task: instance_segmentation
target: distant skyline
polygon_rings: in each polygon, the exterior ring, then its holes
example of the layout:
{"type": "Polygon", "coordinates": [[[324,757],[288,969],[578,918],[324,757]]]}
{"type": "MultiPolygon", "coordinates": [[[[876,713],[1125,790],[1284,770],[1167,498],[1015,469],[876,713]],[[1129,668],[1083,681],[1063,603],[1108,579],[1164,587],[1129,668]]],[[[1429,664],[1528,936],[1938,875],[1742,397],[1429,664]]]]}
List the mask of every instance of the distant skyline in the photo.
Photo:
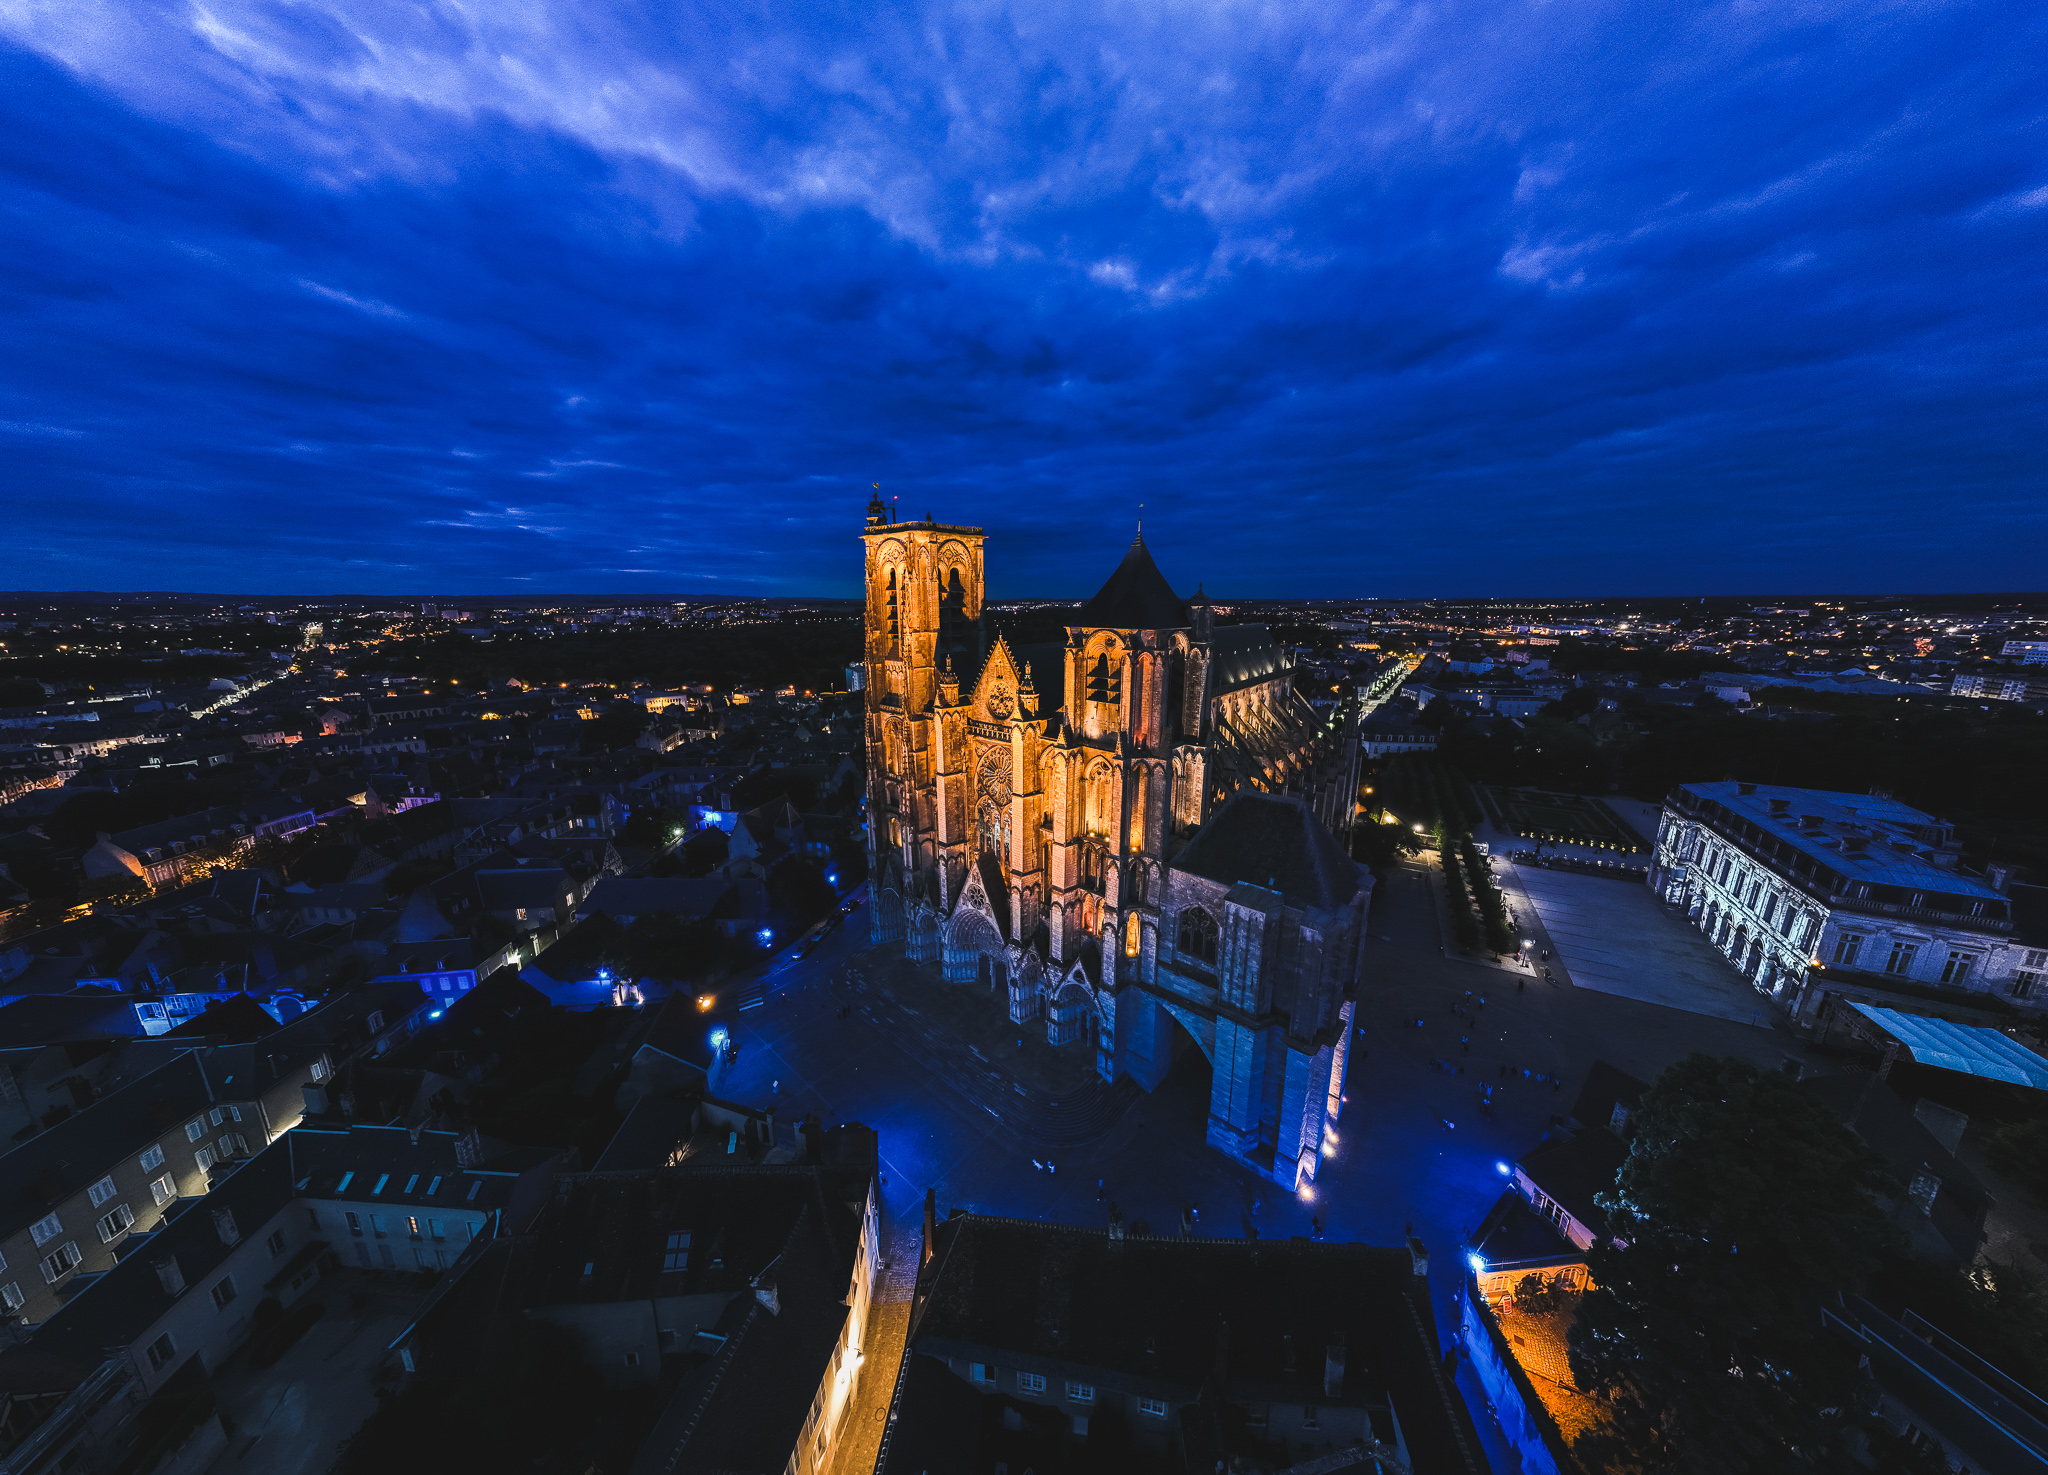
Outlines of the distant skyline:
{"type": "Polygon", "coordinates": [[[0,455],[6,583],[83,588],[531,597],[544,590],[854,597],[870,482],[904,511],[987,527],[990,597],[1085,597],[1113,570],[1138,518],[1169,581],[1233,597],[1615,596],[2005,590],[2039,582],[2048,546],[2048,8],[2013,4],[1535,7],[1498,0],[1363,7],[923,5],[766,10],[546,0],[512,8],[219,0],[204,7],[75,0],[0,10],[0,455]]]}

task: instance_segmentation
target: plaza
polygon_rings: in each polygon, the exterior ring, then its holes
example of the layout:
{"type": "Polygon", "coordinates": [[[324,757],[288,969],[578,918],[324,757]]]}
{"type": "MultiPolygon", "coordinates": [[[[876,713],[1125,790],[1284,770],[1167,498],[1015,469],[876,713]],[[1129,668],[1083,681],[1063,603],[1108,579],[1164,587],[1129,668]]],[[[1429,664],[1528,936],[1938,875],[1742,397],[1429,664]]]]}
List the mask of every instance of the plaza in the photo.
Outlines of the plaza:
{"type": "MultiPolygon", "coordinates": [[[[1717,987],[1710,973],[1665,990],[1651,985],[1668,960],[1690,971],[1695,962],[1664,935],[1697,941],[1639,886],[1541,871],[1538,883],[1572,887],[1564,902],[1535,900],[1502,863],[1503,880],[1542,917],[1558,919],[1555,952],[1570,961],[1550,979],[1476,963],[1446,952],[1429,863],[1414,857],[1396,865],[1376,889],[1343,1110],[1321,1172],[1307,1194],[1291,1194],[1205,1145],[1211,1069],[1193,1040],[1177,1034],[1174,1058],[1158,1090],[1134,1096],[1087,1141],[1060,1141],[1031,1059],[1026,1095],[1006,1080],[1009,1104],[965,1042],[948,1048],[935,1023],[963,1004],[933,1002],[979,985],[945,984],[936,965],[894,965],[860,939],[858,914],[810,956],[775,975],[766,1005],[744,1015],[734,1033],[742,1048],[724,1092],[753,1105],[775,1104],[783,1122],[814,1110],[826,1121],[861,1120],[878,1132],[892,1262],[914,1256],[924,1192],[935,1190],[938,1207],[1084,1224],[1106,1222],[1111,1204],[1158,1235],[1178,1233],[1183,1210],[1195,1210],[1195,1235],[1283,1237],[1312,1234],[1318,1218],[1324,1238],[1396,1245],[1411,1226],[1432,1254],[1431,1286],[1441,1335],[1450,1335],[1464,1241],[1503,1190],[1499,1165],[1538,1142],[1596,1058],[1646,1080],[1695,1050],[1777,1066],[1802,1049],[1766,1012],[1758,1024],[1732,1002],[1744,985],[1720,962],[1724,1006],[1704,1011],[1681,1000],[1717,987]],[[1635,900],[1650,910],[1635,920],[1649,959],[1615,967],[1626,987],[1612,984],[1593,948],[1608,907],[1626,913],[1635,900]],[[1490,1117],[1477,1107],[1482,1083],[1497,1087],[1490,1117]]],[[[1460,1375],[1498,1471],[1518,1469],[1464,1372],[1460,1375]]],[[[1024,1054],[1045,1048],[1042,1024],[1024,1054]]]]}

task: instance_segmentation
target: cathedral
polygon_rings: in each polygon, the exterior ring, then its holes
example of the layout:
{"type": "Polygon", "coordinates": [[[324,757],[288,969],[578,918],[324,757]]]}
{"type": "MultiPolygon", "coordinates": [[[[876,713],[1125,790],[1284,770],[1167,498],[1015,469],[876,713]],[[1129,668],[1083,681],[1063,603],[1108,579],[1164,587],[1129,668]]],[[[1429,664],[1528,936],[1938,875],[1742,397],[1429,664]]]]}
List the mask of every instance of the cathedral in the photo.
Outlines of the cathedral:
{"type": "Polygon", "coordinates": [[[1067,619],[1063,642],[1013,646],[984,615],[983,531],[930,521],[892,521],[879,498],[870,503],[864,535],[867,776],[873,938],[940,965],[946,981],[986,989],[1019,1026],[1043,1027],[1050,1043],[1092,1049],[1098,1075],[1156,1089],[1170,1064],[1175,1027],[1191,1034],[1213,1067],[1208,1141],[1289,1188],[1309,1181],[1340,1106],[1372,877],[1347,854],[1358,777],[1355,708],[1316,709],[1296,690],[1290,657],[1261,625],[1222,624],[1201,592],[1183,601],[1158,570],[1140,534],[1099,592],[1067,619]]]}

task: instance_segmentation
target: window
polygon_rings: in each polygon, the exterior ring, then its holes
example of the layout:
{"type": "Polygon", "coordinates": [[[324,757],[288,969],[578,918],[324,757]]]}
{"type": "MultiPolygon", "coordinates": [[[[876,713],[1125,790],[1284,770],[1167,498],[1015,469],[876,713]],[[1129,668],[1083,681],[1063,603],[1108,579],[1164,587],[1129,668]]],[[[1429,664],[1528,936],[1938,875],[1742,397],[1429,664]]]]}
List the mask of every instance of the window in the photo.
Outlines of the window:
{"type": "Polygon", "coordinates": [[[165,1333],[151,1343],[147,1349],[147,1356],[153,1371],[162,1371],[175,1357],[175,1345],[170,1333],[165,1333]]]}
{"type": "Polygon", "coordinates": [[[237,1224],[231,1209],[221,1208],[215,1210],[212,1215],[218,1236],[224,1245],[232,1247],[238,1243],[240,1237],[237,1224]]]}
{"type": "Polygon", "coordinates": [[[2037,972],[2021,971],[2015,974],[2011,989],[2012,996],[2016,998],[2027,998],[2032,996],[2034,990],[2039,982],[2040,976],[2037,972]]]}
{"type": "Polygon", "coordinates": [[[2030,970],[2039,970],[2048,967],[2048,949],[2027,950],[2024,959],[2024,967],[2030,970]]]}
{"type": "Polygon", "coordinates": [[[623,1362],[626,1367],[638,1367],[640,1364],[640,1354],[637,1352],[628,1352],[623,1355],[623,1362]]]}
{"type": "Polygon", "coordinates": [[[164,1153],[161,1146],[153,1146],[138,1158],[138,1166],[144,1171],[153,1171],[164,1163],[164,1153]]]}
{"type": "Polygon", "coordinates": [[[349,1231],[352,1236],[360,1237],[363,1232],[361,1222],[358,1215],[352,1211],[345,1211],[344,1215],[349,1231]]]}
{"type": "Polygon", "coordinates": [[[314,1062],[311,1068],[311,1078],[316,1083],[324,1080],[330,1072],[331,1068],[327,1058],[324,1054],[314,1062]]]}
{"type": "Polygon", "coordinates": [[[53,1284],[82,1261],[82,1255],[75,1243],[66,1243],[43,1258],[41,1265],[46,1281],[53,1284]]]}
{"type": "Polygon", "coordinates": [[[415,1216],[405,1216],[405,1221],[409,1237],[416,1239],[421,1237],[420,1219],[415,1216]]]}
{"type": "Polygon", "coordinates": [[[125,1233],[133,1225],[134,1215],[125,1203],[117,1205],[97,1222],[98,1233],[103,1243],[111,1243],[125,1233]]]}
{"type": "Polygon", "coordinates": [[[473,1201],[478,1195],[481,1185],[481,1178],[471,1184],[468,1194],[466,1196],[466,1201],[473,1201]]]}
{"type": "Polygon", "coordinates": [[[388,1183],[391,1175],[387,1173],[379,1175],[371,1192],[373,1196],[381,1194],[388,1183]]]}
{"type": "Polygon", "coordinates": [[[445,1228],[444,1221],[437,1219],[428,1219],[428,1226],[429,1236],[432,1240],[439,1241],[445,1240],[445,1228]]]}
{"type": "Polygon", "coordinates": [[[981,1383],[992,1384],[995,1380],[995,1371],[992,1365],[977,1362],[969,1364],[971,1381],[981,1383]]]}
{"type": "Polygon", "coordinates": [[[432,1196],[437,1193],[442,1180],[441,1175],[436,1175],[431,1180],[426,1191],[426,1196],[432,1196]]]}
{"type": "Polygon", "coordinates": [[[307,1208],[308,1227],[316,1232],[322,1227],[317,1209],[307,1208]]]}
{"type": "Polygon", "coordinates": [[[1177,948],[1182,955],[1207,964],[1215,964],[1218,948],[1218,931],[1214,918],[1199,906],[1188,906],[1179,913],[1177,948]]]}
{"type": "Polygon", "coordinates": [[[370,1220],[371,1231],[376,1238],[381,1239],[388,1237],[388,1228],[385,1216],[379,1215],[371,1215],[370,1220]]]}
{"type": "Polygon", "coordinates": [[[420,1175],[414,1173],[408,1179],[403,1192],[408,1195],[412,1194],[419,1180],[420,1175]]]}
{"type": "Polygon", "coordinates": [[[113,1179],[109,1175],[94,1183],[89,1190],[89,1198],[92,1205],[97,1208],[114,1197],[117,1191],[113,1179]]]}
{"type": "Polygon", "coordinates": [[[1037,1394],[1044,1392],[1046,1387],[1046,1379],[1041,1375],[1032,1373],[1018,1372],[1018,1386],[1021,1392],[1037,1394]]]}
{"type": "Polygon", "coordinates": [[[367,1019],[367,1027],[374,1034],[380,1032],[384,1029],[384,1016],[382,1010],[370,1012],[367,1019]]]}
{"type": "Polygon", "coordinates": [[[31,1226],[31,1232],[35,1245],[39,1247],[63,1232],[59,1217],[53,1213],[31,1226]]]}
{"type": "Polygon", "coordinates": [[[217,1309],[223,1309],[235,1300],[237,1295],[233,1275],[223,1277],[210,1291],[211,1298],[217,1309]]]}
{"type": "Polygon", "coordinates": [[[1087,1415],[1073,1415],[1071,1419],[1071,1432],[1077,1436],[1085,1437],[1089,1431],[1089,1420],[1087,1415]]]}
{"type": "Polygon", "coordinates": [[[218,1126],[222,1124],[225,1114],[223,1108],[215,1106],[210,1113],[208,1120],[212,1126],[218,1126]]]}
{"type": "Polygon", "coordinates": [[[667,1235],[662,1268],[664,1272],[682,1271],[687,1269],[692,1237],[690,1231],[671,1232],[667,1235]]]}
{"type": "Polygon", "coordinates": [[[150,1188],[155,1204],[159,1209],[177,1196],[175,1182],[171,1175],[165,1174],[151,1181],[150,1188]]]}
{"type": "Polygon", "coordinates": [[[195,1154],[195,1161],[199,1169],[203,1171],[208,1171],[214,1166],[216,1159],[212,1149],[207,1147],[201,1147],[195,1154]]]}
{"type": "Polygon", "coordinates": [[[1843,934],[1838,940],[1834,955],[1833,962],[1840,966],[1854,966],[1863,940],[1862,936],[1854,934],[1843,934]]]}
{"type": "Polygon", "coordinates": [[[1165,1418],[1169,1409],[1166,1401],[1140,1397],[1137,1401],[1139,1413],[1143,1416],[1159,1418],[1165,1418]]]}
{"type": "Polygon", "coordinates": [[[187,1125],[185,1130],[189,1142],[198,1142],[204,1136],[205,1128],[204,1121],[196,1120],[187,1125]]]}
{"type": "Polygon", "coordinates": [[[336,1193],[347,1191],[355,1174],[353,1170],[345,1172],[336,1187],[336,1193]]]}
{"type": "Polygon", "coordinates": [[[1959,951],[1949,951],[1941,976],[1940,982],[1960,987],[1965,985],[1976,960],[1976,955],[1959,951]]]}
{"type": "Polygon", "coordinates": [[[11,1282],[0,1287],[0,1306],[4,1306],[5,1310],[11,1313],[20,1311],[25,1304],[26,1299],[18,1283],[11,1282]]]}
{"type": "Polygon", "coordinates": [[[242,1121],[242,1114],[239,1106],[231,1106],[227,1108],[230,1120],[237,1122],[242,1121]]]}
{"type": "Polygon", "coordinates": [[[228,1135],[224,1135],[216,1140],[216,1147],[222,1160],[227,1160],[235,1157],[235,1137],[228,1135]]]}
{"type": "Polygon", "coordinates": [[[1894,975],[1905,975],[1910,972],[1917,950],[1917,944],[1905,943],[1895,943],[1885,966],[1885,972],[1894,975]]]}
{"type": "Polygon", "coordinates": [[[282,1253],[286,1245],[287,1236],[282,1228],[272,1231],[266,1240],[266,1247],[270,1255],[274,1258],[282,1253]]]}
{"type": "Polygon", "coordinates": [[[1092,1384],[1068,1381],[1065,1386],[1066,1396],[1072,1401],[1082,1403],[1093,1403],[1095,1396],[1095,1390],[1092,1384]]]}
{"type": "Polygon", "coordinates": [[[594,1276],[594,1261],[585,1263],[582,1272],[583,1277],[589,1278],[594,1276]]]}
{"type": "Polygon", "coordinates": [[[1306,1430],[1314,1430],[1319,1429],[1318,1409],[1313,1406],[1304,1406],[1302,1412],[1301,1427],[1306,1430]]]}

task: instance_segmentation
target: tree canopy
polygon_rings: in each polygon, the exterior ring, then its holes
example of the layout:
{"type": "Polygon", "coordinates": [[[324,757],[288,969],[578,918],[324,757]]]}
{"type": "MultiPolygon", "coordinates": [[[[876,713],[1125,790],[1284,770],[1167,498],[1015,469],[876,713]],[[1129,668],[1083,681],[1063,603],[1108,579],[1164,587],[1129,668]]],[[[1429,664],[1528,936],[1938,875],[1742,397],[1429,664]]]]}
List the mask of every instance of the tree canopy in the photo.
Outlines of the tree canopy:
{"type": "Polygon", "coordinates": [[[1783,1075],[1736,1060],[1695,1054],[1668,1069],[1647,1094],[1633,1119],[1631,1148],[1611,1195],[1602,1197],[1613,1241],[1595,1249],[1588,1260],[1596,1286],[1582,1300],[1569,1349],[1579,1387],[1609,1396],[1613,1422],[1579,1451],[1590,1466],[1692,1475],[1760,1475],[1831,1468],[1853,1386],[1855,1358],[1822,1327],[1821,1305],[1858,1285],[1894,1237],[1877,1199],[1889,1185],[1880,1161],[1840,1121],[1783,1075]]]}

